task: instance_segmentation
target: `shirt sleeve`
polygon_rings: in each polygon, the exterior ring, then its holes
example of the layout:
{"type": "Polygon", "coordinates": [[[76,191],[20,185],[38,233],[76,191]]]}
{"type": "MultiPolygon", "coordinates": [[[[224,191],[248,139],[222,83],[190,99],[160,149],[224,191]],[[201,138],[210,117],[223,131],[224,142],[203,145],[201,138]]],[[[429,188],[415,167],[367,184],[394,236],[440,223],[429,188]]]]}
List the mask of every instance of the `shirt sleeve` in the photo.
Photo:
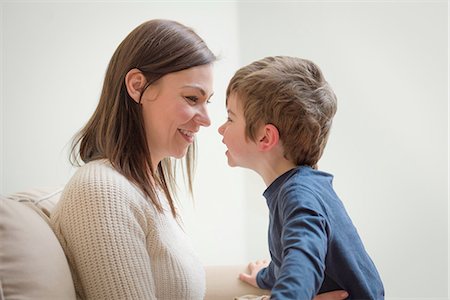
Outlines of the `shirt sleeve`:
{"type": "Polygon", "coordinates": [[[313,299],[319,290],[324,278],[325,260],[327,252],[328,234],[328,224],[325,217],[321,212],[320,205],[317,204],[319,200],[313,194],[307,190],[297,189],[285,193],[280,200],[279,209],[282,229],[281,234],[282,261],[275,284],[273,286],[271,299],[313,299]]]}
{"type": "Polygon", "coordinates": [[[273,285],[275,281],[274,269],[274,265],[273,262],[269,262],[271,263],[265,268],[261,269],[258,273],[256,278],[257,284],[261,289],[272,289],[273,285]]]}
{"type": "Polygon", "coordinates": [[[80,183],[67,190],[65,202],[60,212],[59,219],[61,234],[69,259],[72,268],[76,269],[77,282],[83,287],[79,289],[85,294],[80,297],[87,299],[156,299],[151,263],[147,248],[146,236],[151,233],[151,227],[133,198],[136,194],[123,187],[124,182],[116,182],[94,182],[80,183]]]}

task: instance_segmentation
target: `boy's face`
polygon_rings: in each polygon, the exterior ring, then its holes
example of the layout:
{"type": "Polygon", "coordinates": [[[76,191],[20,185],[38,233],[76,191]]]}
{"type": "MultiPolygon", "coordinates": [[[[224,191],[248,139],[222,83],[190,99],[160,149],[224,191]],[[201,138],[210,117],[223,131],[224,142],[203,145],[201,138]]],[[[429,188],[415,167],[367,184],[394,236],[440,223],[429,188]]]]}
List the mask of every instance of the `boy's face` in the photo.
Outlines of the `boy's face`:
{"type": "Polygon", "coordinates": [[[232,167],[238,166],[252,169],[252,162],[255,158],[256,150],[256,143],[245,137],[245,127],[246,123],[244,117],[241,105],[236,93],[231,93],[228,99],[227,108],[228,117],[226,122],[219,127],[218,131],[223,137],[222,141],[227,147],[226,155],[228,160],[228,164],[232,167]]]}

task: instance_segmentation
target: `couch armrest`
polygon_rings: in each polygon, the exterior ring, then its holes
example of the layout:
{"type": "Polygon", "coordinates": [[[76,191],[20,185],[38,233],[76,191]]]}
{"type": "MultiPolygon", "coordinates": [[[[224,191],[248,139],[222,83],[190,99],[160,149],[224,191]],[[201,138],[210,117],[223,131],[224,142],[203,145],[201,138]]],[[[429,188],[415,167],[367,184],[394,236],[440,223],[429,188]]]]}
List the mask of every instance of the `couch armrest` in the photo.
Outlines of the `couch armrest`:
{"type": "Polygon", "coordinates": [[[206,276],[206,291],[205,300],[231,300],[238,296],[247,295],[269,295],[271,291],[257,288],[243,282],[238,277],[239,273],[246,272],[248,271],[246,266],[240,265],[235,266],[205,266],[206,276]]]}
{"type": "Polygon", "coordinates": [[[70,268],[60,243],[47,222],[47,216],[33,203],[26,200],[19,202],[0,196],[0,299],[34,299],[38,300],[57,299],[76,299],[70,268]]]}

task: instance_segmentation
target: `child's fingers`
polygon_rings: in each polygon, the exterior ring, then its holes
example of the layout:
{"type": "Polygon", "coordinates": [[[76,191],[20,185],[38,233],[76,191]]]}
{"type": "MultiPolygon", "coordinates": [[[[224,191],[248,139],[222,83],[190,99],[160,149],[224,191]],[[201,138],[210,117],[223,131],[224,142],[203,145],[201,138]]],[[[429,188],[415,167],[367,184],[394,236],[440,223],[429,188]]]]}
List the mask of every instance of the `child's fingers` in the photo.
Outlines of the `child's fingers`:
{"type": "Polygon", "coordinates": [[[245,273],[241,273],[239,274],[239,278],[242,282],[243,281],[247,283],[250,283],[251,276],[245,273]]]}
{"type": "Polygon", "coordinates": [[[240,274],[239,275],[239,279],[244,282],[254,286],[257,287],[256,283],[256,279],[252,276],[248,274],[242,273],[240,274]]]}
{"type": "Polygon", "coordinates": [[[259,265],[264,264],[268,261],[264,259],[265,260],[259,260],[255,263],[259,265]]]}
{"type": "Polygon", "coordinates": [[[248,269],[250,273],[254,272],[254,270],[255,270],[257,266],[255,262],[252,262],[248,264],[248,269]]]}
{"type": "Polygon", "coordinates": [[[240,275],[239,273],[239,279],[244,282],[255,287],[258,287],[256,281],[255,277],[252,276],[245,273],[241,273],[240,275]]]}

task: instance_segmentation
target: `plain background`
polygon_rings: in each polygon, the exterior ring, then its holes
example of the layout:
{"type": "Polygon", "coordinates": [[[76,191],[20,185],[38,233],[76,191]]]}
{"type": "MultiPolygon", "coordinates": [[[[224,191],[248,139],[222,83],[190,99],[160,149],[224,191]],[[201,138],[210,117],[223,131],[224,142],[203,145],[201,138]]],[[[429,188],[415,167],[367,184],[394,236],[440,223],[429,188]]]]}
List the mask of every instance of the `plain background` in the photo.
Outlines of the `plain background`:
{"type": "Polygon", "coordinates": [[[448,137],[448,1],[355,1],[297,2],[244,1],[238,2],[210,1],[139,1],[69,1],[2,1],[0,5],[1,20],[0,127],[0,193],[6,194],[34,187],[61,186],[69,179],[74,170],[68,162],[68,151],[72,135],[84,125],[96,106],[107,64],[113,52],[122,39],[140,23],[153,18],[174,19],[194,28],[220,58],[215,67],[215,95],[209,107],[213,124],[198,135],[199,155],[193,203],[181,190],[180,201],[185,226],[204,264],[243,264],[267,256],[267,207],[261,194],[266,187],[254,172],[227,167],[224,146],[216,130],[226,118],[224,96],[227,82],[239,66],[268,55],[291,55],[311,59],[319,65],[338,96],[338,109],[328,145],[318,167],[335,175],[334,184],[357,228],[384,281],[387,299],[448,299],[449,270],[448,137]]]}

